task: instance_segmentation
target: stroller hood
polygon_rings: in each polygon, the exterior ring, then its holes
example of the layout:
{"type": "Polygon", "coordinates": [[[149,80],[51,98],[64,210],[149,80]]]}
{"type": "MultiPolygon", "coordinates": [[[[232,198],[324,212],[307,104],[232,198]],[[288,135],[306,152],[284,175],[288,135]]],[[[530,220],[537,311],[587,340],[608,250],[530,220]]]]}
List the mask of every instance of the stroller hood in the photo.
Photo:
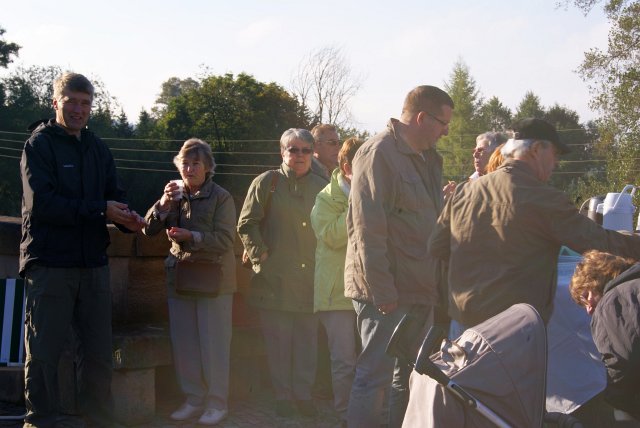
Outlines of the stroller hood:
{"type": "MultiPolygon", "coordinates": [[[[546,335],[544,323],[534,308],[525,304],[517,304],[484,322],[467,330],[455,341],[444,341],[441,351],[431,356],[431,360],[456,383],[504,420],[508,424],[515,427],[541,427],[544,415],[546,366],[546,335]]],[[[474,409],[464,405],[434,380],[414,371],[411,376],[409,405],[403,426],[450,426],[471,427],[494,426],[474,409]]]]}

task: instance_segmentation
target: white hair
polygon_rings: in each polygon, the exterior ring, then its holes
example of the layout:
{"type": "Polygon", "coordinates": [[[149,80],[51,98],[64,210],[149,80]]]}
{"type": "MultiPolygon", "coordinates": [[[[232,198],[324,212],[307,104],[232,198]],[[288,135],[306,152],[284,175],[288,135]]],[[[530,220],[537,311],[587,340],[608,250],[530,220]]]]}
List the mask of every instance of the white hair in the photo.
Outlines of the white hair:
{"type": "Polygon", "coordinates": [[[476,140],[476,144],[482,141],[488,141],[487,151],[492,152],[500,145],[508,141],[505,135],[499,132],[495,132],[489,131],[491,132],[486,132],[481,134],[477,136],[476,140]]]}
{"type": "Polygon", "coordinates": [[[501,150],[501,154],[505,159],[510,158],[520,158],[527,154],[532,148],[534,143],[539,141],[543,143],[547,148],[551,143],[545,140],[523,139],[516,139],[510,138],[504,145],[501,150]]]}

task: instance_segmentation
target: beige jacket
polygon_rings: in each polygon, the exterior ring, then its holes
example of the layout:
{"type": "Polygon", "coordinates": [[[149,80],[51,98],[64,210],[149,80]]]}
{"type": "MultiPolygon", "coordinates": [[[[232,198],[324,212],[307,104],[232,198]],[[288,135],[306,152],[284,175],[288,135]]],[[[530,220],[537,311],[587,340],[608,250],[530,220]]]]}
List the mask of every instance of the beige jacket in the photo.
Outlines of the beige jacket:
{"type": "Polygon", "coordinates": [[[546,322],[551,316],[556,286],[558,254],[562,244],[580,253],[593,249],[636,258],[640,258],[640,238],[606,230],[579,213],[565,193],[537,179],[529,166],[522,161],[508,160],[495,172],[458,186],[444,209],[430,243],[430,250],[433,255],[449,262],[450,316],[466,326],[476,325],[516,303],[527,303],[535,307],[546,322]]]}
{"type": "Polygon", "coordinates": [[[358,151],[353,162],[353,177],[347,221],[348,240],[345,270],[345,297],[378,305],[396,302],[410,304],[435,304],[437,300],[436,277],[436,261],[428,257],[427,244],[442,206],[441,178],[442,174],[442,158],[433,150],[428,150],[419,155],[394,133],[395,120],[391,119],[387,130],[368,140],[358,151]]]}

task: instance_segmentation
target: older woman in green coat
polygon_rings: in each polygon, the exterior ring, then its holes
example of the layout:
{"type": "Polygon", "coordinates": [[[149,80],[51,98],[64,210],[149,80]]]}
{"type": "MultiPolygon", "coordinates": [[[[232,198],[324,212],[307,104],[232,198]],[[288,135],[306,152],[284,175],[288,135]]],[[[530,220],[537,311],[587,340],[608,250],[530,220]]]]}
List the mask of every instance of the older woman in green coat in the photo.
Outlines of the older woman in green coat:
{"type": "Polygon", "coordinates": [[[251,280],[249,302],[259,310],[261,324],[276,401],[276,413],[281,416],[290,416],[297,410],[301,415],[310,416],[317,414],[311,398],[311,388],[316,368],[317,336],[318,322],[313,310],[313,280],[316,240],[310,224],[310,215],[317,193],[326,185],[326,180],[311,172],[311,161],[314,139],[308,130],[292,128],[284,132],[280,141],[280,150],[283,161],[279,169],[266,172],[255,178],[248,191],[238,222],[238,232],[256,273],[251,280]]]}

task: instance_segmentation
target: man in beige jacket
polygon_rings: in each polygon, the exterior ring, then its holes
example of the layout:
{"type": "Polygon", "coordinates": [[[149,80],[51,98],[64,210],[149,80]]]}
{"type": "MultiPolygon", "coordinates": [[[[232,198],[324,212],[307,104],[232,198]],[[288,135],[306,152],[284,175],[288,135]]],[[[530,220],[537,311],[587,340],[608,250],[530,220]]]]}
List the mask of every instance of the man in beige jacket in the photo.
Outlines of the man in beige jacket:
{"type": "Polygon", "coordinates": [[[418,86],[406,96],[400,119],[390,119],[386,130],[368,140],[358,151],[354,160],[350,206],[347,216],[348,241],[345,272],[345,295],[353,300],[357,315],[357,325],[362,341],[362,352],[358,358],[348,411],[348,423],[350,427],[370,427],[379,425],[384,391],[392,384],[392,390],[389,402],[389,427],[401,426],[408,399],[408,385],[409,367],[384,354],[386,346],[394,329],[402,317],[409,312],[420,314],[428,324],[432,322],[432,307],[437,301],[435,274],[436,262],[428,260],[427,243],[442,206],[442,160],[435,150],[437,139],[447,134],[454,104],[450,97],[441,89],[431,86],[418,86]]]}

